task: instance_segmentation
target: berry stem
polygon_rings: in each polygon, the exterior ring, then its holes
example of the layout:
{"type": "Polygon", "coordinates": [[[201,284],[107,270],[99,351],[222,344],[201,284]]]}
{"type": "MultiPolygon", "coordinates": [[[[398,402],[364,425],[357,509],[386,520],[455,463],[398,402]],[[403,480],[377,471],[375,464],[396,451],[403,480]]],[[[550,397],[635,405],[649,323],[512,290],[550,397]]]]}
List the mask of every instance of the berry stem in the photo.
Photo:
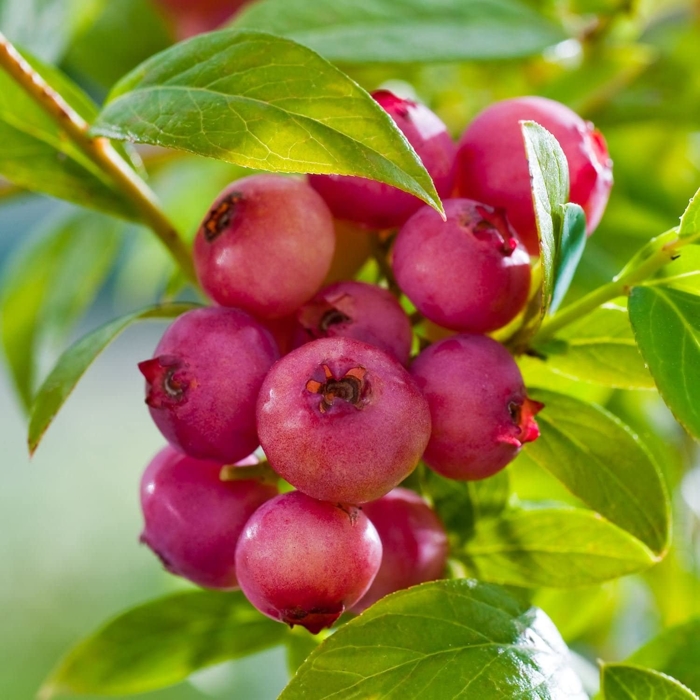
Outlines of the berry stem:
{"type": "Polygon", "coordinates": [[[642,248],[613,280],[592,291],[544,321],[531,344],[535,345],[551,339],[560,329],[598,308],[602,304],[629,293],[632,287],[645,281],[674,258],[678,249],[695,241],[695,238],[679,238],[677,229],[673,229],[655,238],[642,248]]]}
{"type": "Polygon", "coordinates": [[[154,193],[119,154],[106,138],[89,136],[90,126],[30,65],[0,31],[0,66],[56,123],[81,150],[91,160],[110,177],[116,188],[131,201],[145,223],[150,227],[169,251],[190,281],[197,284],[189,249],[163,211],[154,193]]]}

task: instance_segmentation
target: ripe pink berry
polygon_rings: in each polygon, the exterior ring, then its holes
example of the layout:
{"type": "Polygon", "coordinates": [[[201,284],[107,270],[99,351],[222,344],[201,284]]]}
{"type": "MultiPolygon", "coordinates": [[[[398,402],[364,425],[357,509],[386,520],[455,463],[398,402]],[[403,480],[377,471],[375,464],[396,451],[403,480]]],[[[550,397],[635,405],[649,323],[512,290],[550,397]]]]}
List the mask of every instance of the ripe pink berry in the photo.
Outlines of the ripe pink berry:
{"type": "Polygon", "coordinates": [[[259,444],[256,431],[255,410],[257,395],[267,372],[279,354],[271,335],[252,317],[240,310],[212,307],[193,310],[182,315],[167,329],[156,349],[154,358],[140,363],[139,368],[146,379],[146,400],[153,420],[169,442],[190,456],[199,459],[210,459],[230,464],[253,452],[259,444]]]}
{"type": "Polygon", "coordinates": [[[168,446],[159,452],[146,469],[141,481],[141,503],[145,524],[141,539],[161,560],[167,570],[204,587],[220,589],[236,588],[235,550],[238,539],[248,519],[258,507],[277,494],[277,489],[254,480],[220,481],[221,463],[197,460],[180,453],[168,446]]]}
{"type": "MultiPolygon", "coordinates": [[[[309,179],[310,184],[321,194],[336,217],[380,229],[398,227],[423,203],[414,196],[390,186],[363,178],[334,175],[311,175],[309,179]]],[[[441,197],[448,196],[452,187],[454,168],[455,146],[443,122],[429,109],[423,105],[397,96],[386,90],[379,90],[371,95],[392,118],[411,144],[431,176],[441,197]]]]}
{"type": "Polygon", "coordinates": [[[399,286],[426,317],[441,326],[454,330],[483,333],[495,330],[505,325],[519,313],[527,301],[530,283],[530,259],[526,250],[501,211],[468,199],[450,199],[443,202],[448,220],[444,222],[432,208],[424,206],[406,222],[399,232],[393,253],[393,268],[399,286]]]}
{"type": "Polygon", "coordinates": [[[498,102],[483,110],[467,128],[459,141],[455,184],[458,195],[471,198],[506,210],[508,218],[531,254],[538,254],[539,246],[530,186],[529,172],[519,120],[533,120],[549,130],[559,142],[568,160],[570,180],[570,200],[583,207],[587,218],[587,230],[589,234],[595,230],[603,214],[613,182],[612,165],[605,140],[601,133],[566,106],[555,101],[540,97],[522,97],[498,102]]]}
{"type": "Polygon", "coordinates": [[[324,288],[310,301],[300,308],[297,314],[298,324],[295,336],[295,348],[311,340],[327,337],[347,337],[362,341],[380,348],[394,357],[404,365],[408,362],[412,341],[412,331],[410,321],[398,302],[390,292],[378,286],[355,281],[342,281],[324,288]]]}
{"type": "Polygon", "coordinates": [[[244,178],[229,185],[215,201],[196,235],[194,246],[194,261],[198,277],[205,291],[217,304],[242,308],[261,318],[278,318],[290,314],[315,294],[330,269],[335,243],[335,236],[332,216],[322,198],[303,180],[276,175],[262,174],[244,178]]]}
{"type": "Polygon", "coordinates": [[[419,495],[407,489],[396,488],[378,500],[365,504],[362,510],[377,530],[382,544],[383,553],[381,566],[369,590],[353,608],[354,612],[361,612],[388,594],[415,585],[440,578],[444,571],[448,553],[447,535],[437,515],[419,495]]]}
{"type": "Polygon", "coordinates": [[[210,31],[218,27],[235,14],[242,6],[249,4],[251,0],[156,0],[156,4],[160,6],[173,24],[178,39],[185,39],[200,33],[210,31]]]}
{"type": "Polygon", "coordinates": [[[267,616],[290,625],[301,625],[314,634],[332,625],[345,610],[353,606],[367,590],[379,569],[382,555],[382,546],[376,530],[367,517],[356,507],[318,501],[297,491],[280,495],[257,510],[247,523],[236,550],[236,570],[241,588],[251,603],[267,616]]]}
{"type": "Polygon", "coordinates": [[[449,478],[467,480],[483,479],[499,471],[514,459],[523,444],[538,438],[539,431],[533,416],[543,407],[540,403],[528,399],[520,372],[514,360],[503,346],[486,336],[464,334],[445,339],[425,349],[413,363],[410,371],[429,402],[432,420],[432,434],[424,456],[425,462],[437,472],[449,478]]]}
{"type": "Polygon", "coordinates": [[[357,340],[345,338],[326,338],[313,341],[293,351],[277,362],[267,375],[259,395],[257,410],[260,441],[272,468],[292,485],[312,497],[327,501],[359,504],[381,497],[406,477],[418,463],[430,436],[430,417],[427,403],[407,371],[394,359],[379,349],[357,340]]]}

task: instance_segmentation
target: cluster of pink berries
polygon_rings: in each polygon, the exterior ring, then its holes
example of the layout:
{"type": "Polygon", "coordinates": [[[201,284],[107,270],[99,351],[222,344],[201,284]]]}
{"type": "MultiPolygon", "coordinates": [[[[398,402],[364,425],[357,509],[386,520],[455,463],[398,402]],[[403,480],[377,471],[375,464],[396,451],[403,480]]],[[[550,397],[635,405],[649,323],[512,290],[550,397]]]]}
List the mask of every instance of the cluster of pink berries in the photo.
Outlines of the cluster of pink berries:
{"type": "Polygon", "coordinates": [[[573,200],[584,206],[591,229],[602,214],[611,184],[610,164],[602,137],[565,106],[536,97],[498,103],[478,116],[455,147],[440,119],[425,107],[382,90],[373,97],[391,115],[418,153],[443,197],[447,221],[408,193],[355,177],[312,176],[307,180],[260,174],[234,182],[215,201],[199,229],[193,250],[200,285],[217,305],[187,312],[168,327],[152,358],[138,365],[147,381],[147,401],[153,420],[170,443],[145,470],[141,494],[146,526],[142,537],[169,570],[205,587],[228,589],[238,586],[258,609],[272,618],[316,632],[332,624],[346,610],[360,611],[390,592],[441,576],[447,560],[447,536],[437,516],[423,499],[399,485],[421,461],[448,479],[482,479],[504,468],[538,432],[534,416],[542,406],[528,399],[519,369],[506,348],[484,334],[509,324],[526,305],[530,284],[530,253],[536,253],[538,244],[519,119],[535,119],[559,139],[570,163],[573,200]],[[396,237],[388,261],[399,288],[427,320],[457,333],[426,347],[410,362],[413,334],[410,319],[394,295],[380,286],[345,280],[320,289],[335,253],[334,217],[396,237]],[[222,480],[222,466],[256,464],[256,448],[262,447],[270,468],[296,490],[278,494],[276,485],[250,478],[222,480]]]}

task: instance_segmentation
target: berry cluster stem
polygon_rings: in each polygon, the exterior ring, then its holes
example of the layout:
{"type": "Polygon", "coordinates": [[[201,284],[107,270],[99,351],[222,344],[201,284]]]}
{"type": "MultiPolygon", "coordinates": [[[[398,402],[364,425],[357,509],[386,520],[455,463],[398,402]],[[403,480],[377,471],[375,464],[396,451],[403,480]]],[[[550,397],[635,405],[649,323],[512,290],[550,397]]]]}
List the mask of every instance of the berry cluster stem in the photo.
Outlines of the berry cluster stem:
{"type": "Polygon", "coordinates": [[[544,321],[533,341],[533,345],[549,340],[562,328],[591,312],[601,305],[618,297],[627,295],[632,287],[647,280],[656,272],[674,258],[679,248],[695,241],[694,238],[680,238],[676,229],[672,229],[653,240],[638,253],[612,281],[597,288],[544,321]]]}
{"type": "Polygon", "coordinates": [[[89,133],[89,125],[28,63],[2,33],[0,33],[0,66],[60,127],[88,158],[110,177],[116,188],[131,201],[143,220],[153,231],[166,247],[189,280],[196,283],[193,263],[187,246],[163,211],[154,193],[123,159],[106,138],[92,137],[89,133]]]}

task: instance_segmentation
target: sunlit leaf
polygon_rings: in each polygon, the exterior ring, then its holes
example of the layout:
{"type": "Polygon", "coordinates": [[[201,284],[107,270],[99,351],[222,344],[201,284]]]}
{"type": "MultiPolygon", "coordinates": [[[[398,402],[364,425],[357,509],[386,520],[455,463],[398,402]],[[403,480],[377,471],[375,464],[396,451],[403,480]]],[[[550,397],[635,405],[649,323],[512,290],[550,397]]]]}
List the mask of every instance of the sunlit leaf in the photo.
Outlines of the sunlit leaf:
{"type": "Polygon", "coordinates": [[[626,664],[603,664],[601,671],[601,688],[603,700],[668,700],[697,700],[698,696],[693,693],[674,678],[659,672],[637,666],[626,664]]]}

